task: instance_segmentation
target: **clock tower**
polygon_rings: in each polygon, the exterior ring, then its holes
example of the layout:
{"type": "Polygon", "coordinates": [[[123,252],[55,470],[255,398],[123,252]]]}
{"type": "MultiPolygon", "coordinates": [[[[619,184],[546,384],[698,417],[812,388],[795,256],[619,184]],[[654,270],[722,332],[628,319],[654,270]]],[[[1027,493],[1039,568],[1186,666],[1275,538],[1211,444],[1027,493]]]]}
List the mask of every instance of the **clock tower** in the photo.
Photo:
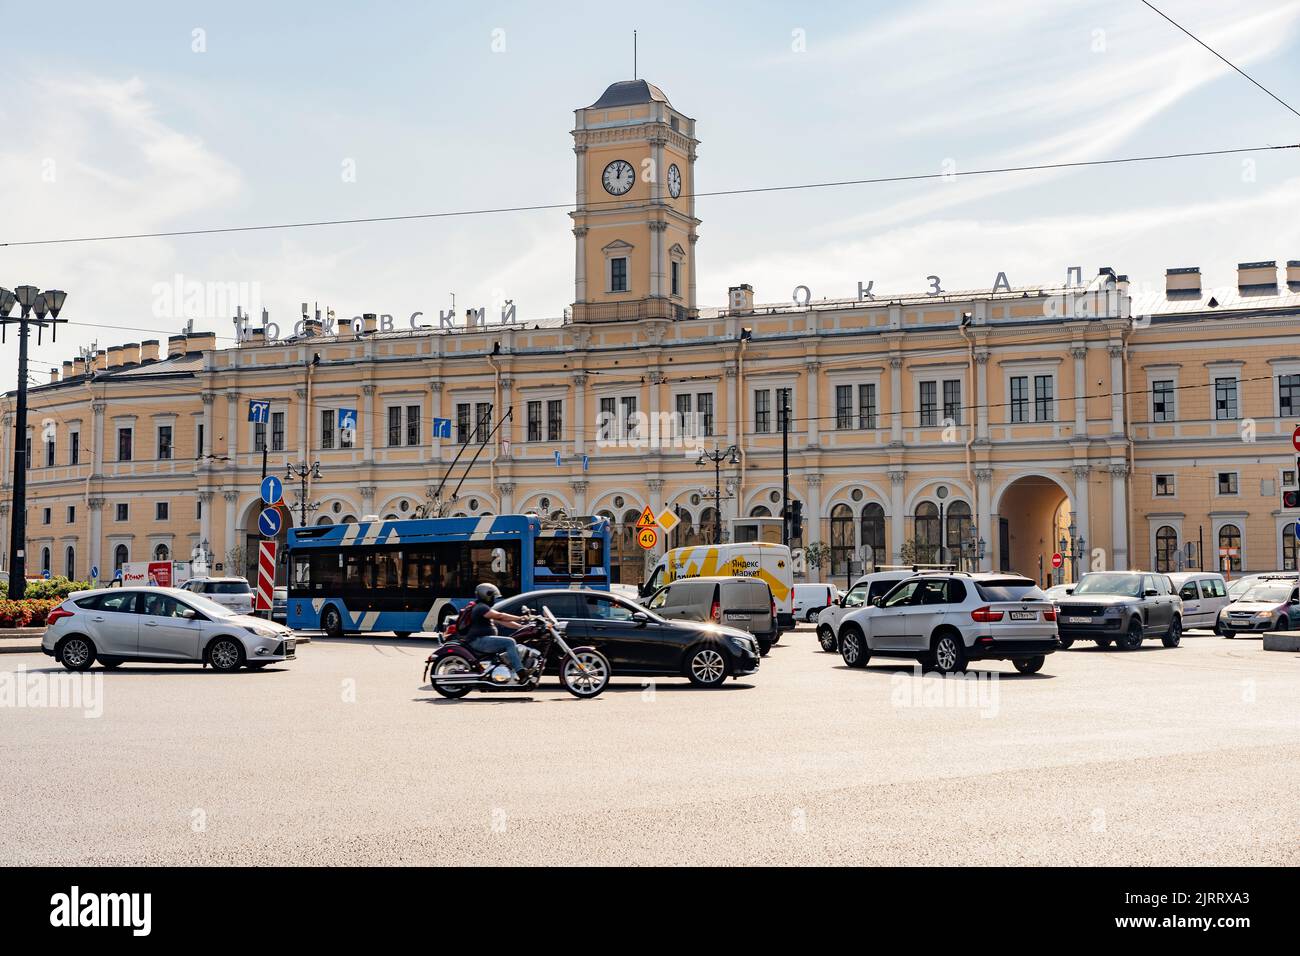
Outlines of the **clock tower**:
{"type": "Polygon", "coordinates": [[[699,221],[695,216],[695,121],[675,110],[662,91],[643,79],[613,83],[593,105],[575,111],[574,148],[577,160],[576,208],[571,214],[576,243],[574,321],[587,322],[688,318],[696,313],[695,246],[699,221]]]}

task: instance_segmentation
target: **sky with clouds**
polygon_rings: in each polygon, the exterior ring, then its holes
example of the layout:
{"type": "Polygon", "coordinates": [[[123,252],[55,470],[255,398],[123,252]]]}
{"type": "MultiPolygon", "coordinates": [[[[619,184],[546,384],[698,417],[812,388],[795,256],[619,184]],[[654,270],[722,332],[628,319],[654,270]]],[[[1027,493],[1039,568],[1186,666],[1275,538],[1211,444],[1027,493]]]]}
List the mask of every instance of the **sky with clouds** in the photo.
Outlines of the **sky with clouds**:
{"type": "MultiPolygon", "coordinates": [[[[413,3],[36,3],[0,0],[6,36],[30,38],[0,76],[0,242],[390,215],[573,201],[572,112],[632,73],[632,29],[639,30],[639,72],[698,122],[700,191],[1045,163],[1300,142],[1300,120],[1136,0],[940,0],[806,4],[413,3]]],[[[1153,288],[1169,266],[1200,265],[1209,285],[1232,284],[1237,261],[1300,258],[1300,150],[1143,164],[700,199],[699,304],[722,305],[728,286],[748,281],[761,302],[786,301],[799,283],[819,297],[852,296],[860,279],[882,292],[923,291],[933,273],[951,290],[990,286],[1000,270],[1015,284],[1061,281],[1068,266],[1110,266],[1153,288]]],[[[228,337],[230,316],[174,309],[157,291],[177,280],[239,286],[289,325],[307,300],[338,313],[434,311],[514,299],[522,319],[559,315],[572,298],[573,241],[564,209],[511,214],[106,243],[0,247],[0,282],[66,289],[68,327],[31,353],[38,378],[92,340],[100,347],[177,333],[184,319],[228,337]]],[[[1157,6],[1300,110],[1300,0],[1157,0],[1157,6]]],[[[0,374],[9,388],[16,364],[14,337],[0,348],[0,374]]]]}

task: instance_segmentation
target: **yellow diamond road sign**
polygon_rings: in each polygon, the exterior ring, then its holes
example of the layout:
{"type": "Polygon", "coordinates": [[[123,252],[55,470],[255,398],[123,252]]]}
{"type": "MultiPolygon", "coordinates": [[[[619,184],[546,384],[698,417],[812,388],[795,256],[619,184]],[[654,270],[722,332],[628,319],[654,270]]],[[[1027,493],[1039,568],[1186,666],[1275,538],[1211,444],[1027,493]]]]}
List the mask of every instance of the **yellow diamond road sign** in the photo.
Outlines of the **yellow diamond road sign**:
{"type": "Polygon", "coordinates": [[[656,521],[661,528],[666,532],[670,532],[674,527],[680,523],[680,520],[673,510],[666,509],[657,516],[656,521]]]}

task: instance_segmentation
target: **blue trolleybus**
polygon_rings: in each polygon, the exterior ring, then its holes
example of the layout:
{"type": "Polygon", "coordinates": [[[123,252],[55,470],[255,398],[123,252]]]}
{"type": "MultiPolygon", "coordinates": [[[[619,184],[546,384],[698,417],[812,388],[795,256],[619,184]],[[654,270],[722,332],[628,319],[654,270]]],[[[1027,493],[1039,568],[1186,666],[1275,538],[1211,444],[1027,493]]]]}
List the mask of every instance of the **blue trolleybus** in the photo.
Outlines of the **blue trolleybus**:
{"type": "Polygon", "coordinates": [[[547,520],[531,514],[457,518],[369,521],[292,529],[288,533],[289,576],[286,624],[295,629],[320,629],[333,638],[347,633],[392,632],[401,638],[417,632],[440,630],[472,599],[475,587],[482,582],[494,583],[506,597],[539,588],[580,587],[610,589],[610,528],[607,519],[596,517],[547,520]]]}

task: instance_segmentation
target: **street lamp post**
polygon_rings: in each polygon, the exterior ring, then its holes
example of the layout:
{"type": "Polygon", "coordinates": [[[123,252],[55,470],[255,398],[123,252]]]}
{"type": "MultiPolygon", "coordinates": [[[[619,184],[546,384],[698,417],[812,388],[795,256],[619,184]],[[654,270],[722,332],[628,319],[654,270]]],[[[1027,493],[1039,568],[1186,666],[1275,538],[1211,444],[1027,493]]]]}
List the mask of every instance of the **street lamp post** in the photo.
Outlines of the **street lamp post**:
{"type": "Polygon", "coordinates": [[[319,480],[321,476],[319,460],[309,465],[305,462],[296,466],[291,463],[287,463],[287,479],[291,481],[296,479],[300,481],[300,493],[298,502],[300,509],[300,527],[305,527],[307,523],[307,514],[309,510],[314,510],[319,507],[318,503],[308,504],[308,479],[319,480]]]}
{"type": "Polygon", "coordinates": [[[58,318],[67,294],[60,290],[47,290],[42,293],[36,286],[22,285],[11,292],[0,287],[0,342],[4,342],[4,334],[10,324],[18,325],[19,345],[18,388],[14,437],[14,469],[9,569],[8,598],[21,601],[25,593],[26,475],[28,464],[26,450],[28,367],[28,342],[30,327],[36,325],[39,345],[41,332],[48,324],[52,329],[52,334],[56,339],[58,323],[67,321],[58,318]],[[15,303],[21,310],[19,318],[10,318],[15,303]]]}
{"type": "Polygon", "coordinates": [[[721,463],[729,458],[729,464],[735,465],[739,464],[738,447],[734,444],[722,451],[706,452],[702,450],[696,463],[697,467],[702,466],[707,462],[712,462],[715,467],[715,510],[714,545],[719,545],[721,541],[721,496],[720,473],[721,463]]]}

